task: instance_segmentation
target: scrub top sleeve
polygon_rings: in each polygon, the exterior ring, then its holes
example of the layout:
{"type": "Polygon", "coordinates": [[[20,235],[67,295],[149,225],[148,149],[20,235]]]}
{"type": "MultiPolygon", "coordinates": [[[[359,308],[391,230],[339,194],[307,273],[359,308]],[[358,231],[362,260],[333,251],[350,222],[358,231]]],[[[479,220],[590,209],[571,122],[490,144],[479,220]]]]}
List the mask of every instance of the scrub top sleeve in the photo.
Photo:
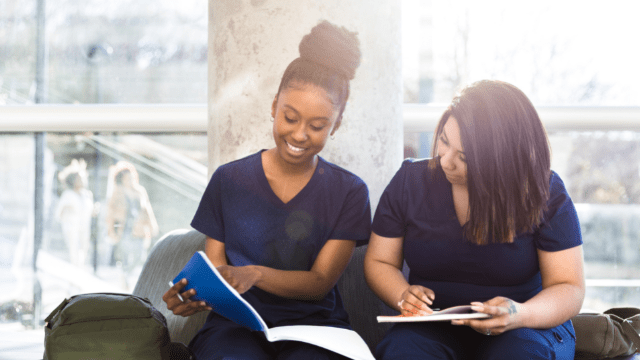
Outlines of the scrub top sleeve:
{"type": "Polygon", "coordinates": [[[372,230],[378,235],[391,238],[398,237],[403,237],[405,233],[405,221],[406,217],[405,212],[406,207],[404,203],[405,193],[405,185],[406,175],[409,170],[410,160],[405,160],[386,188],[381,197],[375,213],[372,225],[372,230]]]}
{"type": "Polygon", "coordinates": [[[371,231],[371,212],[368,189],[365,183],[361,179],[356,178],[350,190],[347,194],[335,227],[331,232],[330,239],[351,240],[356,240],[356,246],[367,245],[371,231]]]}
{"type": "Polygon", "coordinates": [[[565,187],[563,182],[555,172],[552,172],[550,183],[550,197],[547,204],[548,208],[544,215],[543,221],[537,231],[536,241],[536,248],[546,251],[558,251],[568,249],[582,244],[581,231],[576,209],[565,187]]]}
{"type": "Polygon", "coordinates": [[[203,195],[197,210],[191,223],[193,228],[206,235],[221,242],[224,242],[224,226],[222,210],[222,172],[219,168],[213,175],[203,195]]]}

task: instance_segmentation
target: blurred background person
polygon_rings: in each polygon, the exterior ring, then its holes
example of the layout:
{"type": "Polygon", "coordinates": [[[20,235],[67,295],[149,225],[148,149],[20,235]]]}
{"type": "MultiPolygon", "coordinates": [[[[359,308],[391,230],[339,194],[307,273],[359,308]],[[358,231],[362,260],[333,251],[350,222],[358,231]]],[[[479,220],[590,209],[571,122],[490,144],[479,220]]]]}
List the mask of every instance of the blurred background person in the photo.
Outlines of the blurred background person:
{"type": "Polygon", "coordinates": [[[65,243],[69,253],[69,262],[74,265],[82,267],[86,263],[90,248],[91,228],[91,219],[95,214],[98,206],[94,206],[94,199],[93,194],[87,187],[87,179],[86,162],[82,159],[73,159],[69,165],[59,172],[58,179],[66,188],[63,192],[55,208],[55,219],[60,222],[65,243]]]}
{"type": "Polygon", "coordinates": [[[136,266],[141,265],[144,261],[151,243],[152,237],[158,234],[158,225],[145,188],[139,184],[139,179],[137,171],[134,165],[125,161],[120,161],[109,168],[109,182],[107,192],[107,210],[105,218],[108,236],[112,244],[111,265],[121,266],[126,273],[130,273],[136,266]]]}

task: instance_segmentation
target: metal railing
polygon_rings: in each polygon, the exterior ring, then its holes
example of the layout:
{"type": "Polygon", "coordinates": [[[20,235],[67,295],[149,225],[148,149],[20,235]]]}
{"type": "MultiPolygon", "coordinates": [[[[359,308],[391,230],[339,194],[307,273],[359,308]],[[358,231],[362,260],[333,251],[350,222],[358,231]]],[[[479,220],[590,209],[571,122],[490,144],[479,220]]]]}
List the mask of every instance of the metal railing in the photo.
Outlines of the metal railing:
{"type": "Polygon", "coordinates": [[[18,105],[0,106],[0,132],[132,132],[136,133],[163,132],[207,132],[207,106],[203,104],[176,105],[172,104],[136,105],[102,105],[58,105],[18,105]]]}
{"type": "MultiPolygon", "coordinates": [[[[145,133],[152,132],[193,131],[198,132],[207,131],[207,104],[127,105],[113,104],[103,105],[43,105],[13,105],[0,107],[0,132],[82,132],[87,131],[138,132],[145,133]]],[[[541,119],[548,131],[598,131],[619,130],[640,131],[640,107],[557,107],[541,106],[537,108],[541,119]]],[[[405,131],[423,132],[433,130],[446,107],[442,105],[403,104],[403,119],[405,131]]]]}

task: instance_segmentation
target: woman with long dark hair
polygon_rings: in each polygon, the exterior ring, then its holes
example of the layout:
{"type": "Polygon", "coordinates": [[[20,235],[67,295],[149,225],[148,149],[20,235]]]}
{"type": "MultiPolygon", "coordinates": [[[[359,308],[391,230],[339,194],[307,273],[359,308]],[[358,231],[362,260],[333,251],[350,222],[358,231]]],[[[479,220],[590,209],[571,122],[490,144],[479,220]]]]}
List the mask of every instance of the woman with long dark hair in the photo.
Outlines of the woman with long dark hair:
{"type": "Polygon", "coordinates": [[[377,349],[377,358],[386,359],[574,359],[575,336],[570,319],[579,312],[585,293],[581,233],[575,209],[560,177],[550,169],[550,152],[546,133],[535,109],[523,92],[508,83],[487,80],[473,83],[455,97],[441,118],[434,135],[434,159],[406,160],[383,193],[374,217],[370,242],[365,259],[365,276],[370,287],[384,302],[405,316],[431,314],[433,309],[472,304],[474,310],[490,315],[487,319],[470,319],[439,323],[400,323],[392,327],[377,349]],[[411,271],[407,280],[401,272],[404,260],[411,271]]]}

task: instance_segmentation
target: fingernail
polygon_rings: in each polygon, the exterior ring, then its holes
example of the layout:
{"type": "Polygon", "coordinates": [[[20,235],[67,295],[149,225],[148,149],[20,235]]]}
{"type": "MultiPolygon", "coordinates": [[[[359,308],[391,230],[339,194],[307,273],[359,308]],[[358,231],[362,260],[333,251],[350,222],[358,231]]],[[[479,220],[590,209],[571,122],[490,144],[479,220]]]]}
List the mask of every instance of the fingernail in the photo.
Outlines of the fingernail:
{"type": "Polygon", "coordinates": [[[200,306],[201,305],[202,306],[206,306],[206,303],[205,302],[201,302],[200,306]]]}
{"type": "Polygon", "coordinates": [[[425,316],[429,314],[425,311],[421,311],[423,310],[419,311],[419,315],[421,316],[425,316]]]}
{"type": "Polygon", "coordinates": [[[480,307],[484,306],[484,304],[480,302],[471,302],[470,306],[471,305],[476,306],[482,306],[480,307]]]}
{"type": "Polygon", "coordinates": [[[479,311],[478,312],[483,310],[485,308],[482,306],[471,306],[471,310],[475,311],[479,311]]]}

